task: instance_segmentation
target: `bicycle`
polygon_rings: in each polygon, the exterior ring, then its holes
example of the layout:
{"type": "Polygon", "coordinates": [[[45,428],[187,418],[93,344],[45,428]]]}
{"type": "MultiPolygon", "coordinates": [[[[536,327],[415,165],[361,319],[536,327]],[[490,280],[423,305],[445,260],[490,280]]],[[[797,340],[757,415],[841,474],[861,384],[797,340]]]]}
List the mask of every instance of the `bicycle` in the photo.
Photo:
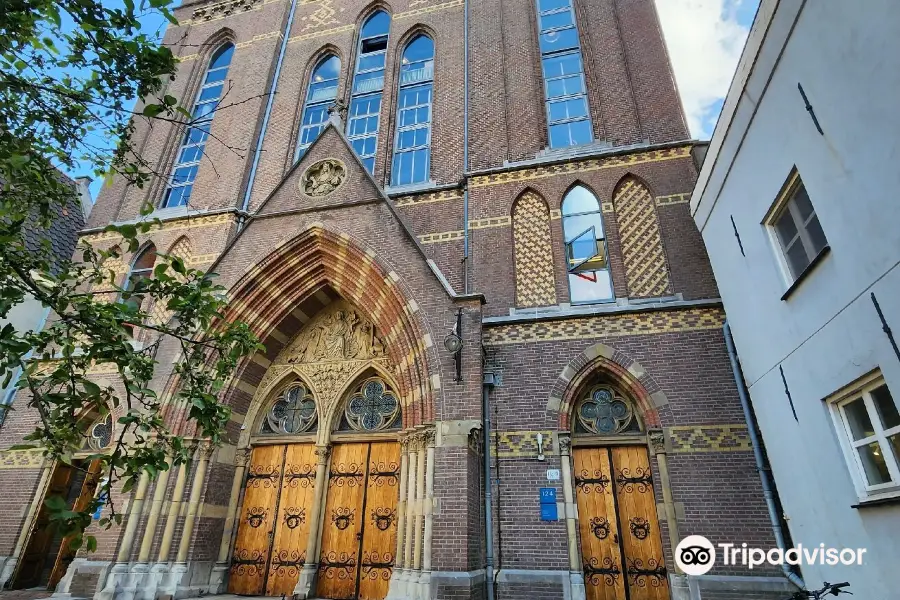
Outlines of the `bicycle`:
{"type": "Polygon", "coordinates": [[[824,581],[824,587],[819,590],[800,590],[794,593],[791,597],[785,600],[808,600],[806,599],[820,600],[829,594],[835,596],[842,594],[854,595],[850,592],[842,589],[848,587],[850,583],[846,582],[835,584],[830,584],[824,581]]]}

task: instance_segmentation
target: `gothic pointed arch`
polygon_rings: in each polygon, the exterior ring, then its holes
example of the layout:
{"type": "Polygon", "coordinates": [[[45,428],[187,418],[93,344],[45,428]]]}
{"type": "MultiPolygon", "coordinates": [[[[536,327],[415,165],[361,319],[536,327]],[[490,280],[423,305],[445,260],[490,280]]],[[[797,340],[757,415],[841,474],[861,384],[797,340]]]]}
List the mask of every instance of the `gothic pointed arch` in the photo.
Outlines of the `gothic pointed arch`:
{"type": "MultiPolygon", "coordinates": [[[[644,431],[660,427],[659,408],[669,403],[666,396],[654,378],[636,361],[617,349],[602,343],[597,343],[587,348],[577,356],[563,369],[551,389],[547,410],[556,416],[560,431],[571,431],[574,424],[573,419],[579,419],[574,413],[581,403],[596,390],[605,389],[612,392],[609,402],[617,395],[624,397],[631,403],[638,427],[644,431]]],[[[618,418],[612,429],[625,431],[631,425],[628,419],[618,418]]],[[[590,433],[591,425],[584,428],[590,433]]]]}
{"type": "Polygon", "coordinates": [[[625,270],[629,296],[633,298],[655,297],[671,295],[672,289],[666,257],[654,198],[647,184],[634,175],[628,174],[617,185],[614,193],[613,202],[619,232],[622,258],[625,270]]]}
{"type": "MultiPolygon", "coordinates": [[[[267,348],[267,352],[244,360],[222,398],[238,415],[247,415],[258,389],[267,385],[264,380],[278,354],[291,341],[283,336],[284,322],[297,320],[303,302],[316,298],[326,289],[355,310],[360,319],[375,324],[385,361],[389,364],[396,391],[404,403],[403,424],[406,428],[434,420],[434,395],[439,392],[437,373],[432,373],[432,365],[438,364],[432,335],[428,333],[409,290],[396,274],[385,266],[374,251],[356,245],[347,236],[332,232],[319,223],[314,223],[301,233],[277,248],[237,280],[229,294],[232,300],[225,314],[227,320],[239,320],[248,324],[267,348]]],[[[303,315],[305,322],[313,315],[303,315]]]]}
{"type": "Polygon", "coordinates": [[[557,301],[550,221],[550,214],[547,203],[538,193],[527,188],[514,203],[512,209],[513,241],[516,287],[516,305],[523,308],[530,307],[556,305],[557,301]]]}

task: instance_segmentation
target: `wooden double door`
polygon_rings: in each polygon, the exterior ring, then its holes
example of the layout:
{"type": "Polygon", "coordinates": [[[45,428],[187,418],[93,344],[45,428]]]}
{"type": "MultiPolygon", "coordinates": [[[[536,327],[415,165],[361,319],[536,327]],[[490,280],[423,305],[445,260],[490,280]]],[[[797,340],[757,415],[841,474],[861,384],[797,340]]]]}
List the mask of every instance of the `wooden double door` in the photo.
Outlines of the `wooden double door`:
{"type": "Polygon", "coordinates": [[[13,587],[19,589],[45,586],[49,590],[53,590],[65,574],[77,551],[71,547],[72,536],[62,536],[50,520],[50,514],[44,502],[50,497],[57,496],[64,499],[68,507],[77,512],[85,509],[93,498],[99,483],[100,462],[96,460],[91,462],[75,461],[71,464],[57,463],[50,475],[50,480],[16,573],[14,578],[13,587]]]}
{"type": "MultiPolygon", "coordinates": [[[[322,515],[322,526],[316,596],[335,599],[383,600],[387,594],[395,558],[397,534],[397,505],[399,493],[399,444],[395,442],[338,444],[334,446],[327,477],[327,488],[322,515]]],[[[319,527],[309,520],[317,494],[315,488],[316,459],[313,445],[295,444],[257,447],[253,450],[246,480],[244,497],[230,571],[229,592],[243,595],[290,596],[299,578],[300,571],[307,560],[306,552],[311,527],[319,527]]]]}
{"type": "Polygon", "coordinates": [[[323,518],[323,525],[316,591],[318,597],[336,599],[383,600],[387,595],[391,576],[396,557],[399,482],[400,470],[399,465],[400,445],[395,442],[368,443],[336,445],[333,450],[328,477],[328,489],[323,518]]]}
{"type": "Polygon", "coordinates": [[[291,596],[305,561],[310,525],[309,519],[315,496],[315,481],[316,459],[313,445],[309,444],[263,446],[254,448],[246,478],[243,505],[238,515],[239,523],[230,569],[229,592],[237,594],[276,596],[284,594],[291,596]]]}
{"type": "Polygon", "coordinates": [[[668,600],[670,596],[656,507],[648,451],[639,445],[618,447],[580,448],[574,450],[574,479],[585,586],[587,600],[668,600]]]}

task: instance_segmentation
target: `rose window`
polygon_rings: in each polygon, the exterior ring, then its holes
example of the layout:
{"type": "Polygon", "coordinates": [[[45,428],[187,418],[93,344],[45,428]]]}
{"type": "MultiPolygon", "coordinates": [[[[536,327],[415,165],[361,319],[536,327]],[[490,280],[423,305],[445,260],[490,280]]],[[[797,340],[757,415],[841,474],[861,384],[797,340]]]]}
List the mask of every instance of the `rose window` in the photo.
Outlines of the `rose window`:
{"type": "Polygon", "coordinates": [[[285,389],[274,403],[266,415],[261,430],[263,434],[294,435],[309,431],[316,421],[317,415],[316,404],[309,390],[301,382],[295,382],[285,389]]]}
{"type": "Polygon", "coordinates": [[[345,418],[351,429],[365,431],[376,431],[389,428],[395,425],[400,413],[400,404],[397,397],[380,378],[375,377],[365,380],[349,399],[345,409],[345,418]]]}
{"type": "Polygon", "coordinates": [[[585,432],[604,435],[632,432],[639,432],[640,428],[631,403],[610,387],[601,385],[593,388],[579,403],[577,409],[578,424],[583,428],[585,432]]]}

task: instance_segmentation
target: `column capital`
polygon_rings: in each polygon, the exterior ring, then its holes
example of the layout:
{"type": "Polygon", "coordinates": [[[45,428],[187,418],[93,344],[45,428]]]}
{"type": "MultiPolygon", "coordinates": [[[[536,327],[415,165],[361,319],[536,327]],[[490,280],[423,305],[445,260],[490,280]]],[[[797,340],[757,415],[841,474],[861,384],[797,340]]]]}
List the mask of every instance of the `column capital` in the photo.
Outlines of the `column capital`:
{"type": "Polygon", "coordinates": [[[326,464],[330,456],[332,449],[332,445],[316,445],[314,452],[317,458],[317,464],[322,465],[326,464]]]}
{"type": "Polygon", "coordinates": [[[648,440],[652,454],[666,454],[666,436],[664,430],[650,430],[648,433],[648,440]]]}
{"type": "Polygon", "coordinates": [[[567,432],[562,434],[558,434],[558,442],[560,456],[561,455],[567,456],[570,455],[572,442],[571,437],[567,432]]]}
{"type": "Polygon", "coordinates": [[[246,447],[248,448],[240,448],[235,451],[234,466],[239,467],[246,467],[249,465],[252,454],[252,448],[246,447]]]}

